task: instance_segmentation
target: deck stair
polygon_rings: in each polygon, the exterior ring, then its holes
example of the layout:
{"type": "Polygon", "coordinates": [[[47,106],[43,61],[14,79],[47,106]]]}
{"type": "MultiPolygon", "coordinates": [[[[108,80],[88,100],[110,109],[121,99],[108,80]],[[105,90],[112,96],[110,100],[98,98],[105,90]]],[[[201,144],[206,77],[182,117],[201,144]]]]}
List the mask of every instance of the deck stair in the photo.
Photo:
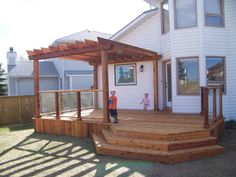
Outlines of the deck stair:
{"type": "Polygon", "coordinates": [[[216,137],[210,136],[210,130],[204,129],[198,127],[192,128],[185,127],[185,129],[181,128],[181,125],[172,127],[170,126],[174,124],[169,124],[164,123],[163,125],[154,123],[147,125],[143,124],[141,129],[139,125],[126,125],[121,123],[116,125],[111,125],[110,129],[102,129],[101,134],[92,134],[96,149],[98,154],[110,155],[132,159],[147,160],[156,161],[164,163],[173,163],[186,161],[206,157],[210,157],[223,152],[224,148],[218,145],[216,137]]]}

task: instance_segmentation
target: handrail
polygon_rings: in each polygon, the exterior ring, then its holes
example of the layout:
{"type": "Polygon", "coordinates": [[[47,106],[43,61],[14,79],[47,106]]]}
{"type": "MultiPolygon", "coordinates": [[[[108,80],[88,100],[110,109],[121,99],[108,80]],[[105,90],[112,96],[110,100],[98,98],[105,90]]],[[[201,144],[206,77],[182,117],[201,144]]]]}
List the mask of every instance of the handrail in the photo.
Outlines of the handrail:
{"type": "Polygon", "coordinates": [[[60,93],[75,92],[100,92],[103,90],[95,89],[82,89],[80,90],[52,90],[40,91],[37,93],[60,93]]]}
{"type": "Polygon", "coordinates": [[[208,96],[210,91],[212,90],[213,96],[213,117],[212,121],[213,123],[217,122],[218,119],[222,119],[223,117],[223,87],[221,86],[208,86],[206,87],[201,87],[201,115],[205,116],[204,117],[204,123],[203,127],[205,128],[209,128],[209,110],[208,108],[209,100],[208,96]],[[219,114],[217,118],[217,98],[216,93],[217,88],[219,91],[219,114]]]}

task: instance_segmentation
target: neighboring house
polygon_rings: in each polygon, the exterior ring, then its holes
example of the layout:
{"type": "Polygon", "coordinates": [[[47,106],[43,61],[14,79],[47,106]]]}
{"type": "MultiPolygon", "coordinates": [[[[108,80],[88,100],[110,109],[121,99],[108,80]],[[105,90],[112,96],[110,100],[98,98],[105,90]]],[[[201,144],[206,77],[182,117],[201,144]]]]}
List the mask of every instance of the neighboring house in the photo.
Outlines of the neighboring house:
{"type": "MultiPolygon", "coordinates": [[[[40,61],[40,90],[46,90],[69,89],[87,89],[93,87],[93,69],[88,63],[79,61],[65,60],[60,60],[55,58],[47,61],[40,61]]],[[[8,96],[21,95],[34,95],[33,65],[32,61],[17,61],[17,54],[11,47],[9,52],[7,52],[8,68],[8,96]]],[[[93,40],[97,40],[97,37],[109,38],[111,35],[94,31],[85,30],[80,32],[55,40],[52,45],[54,45],[78,41],[83,41],[86,39],[93,40]]]]}
{"type": "MultiPolygon", "coordinates": [[[[162,1],[158,0],[145,0],[156,8],[145,12],[131,22],[115,34],[110,39],[121,42],[130,44],[158,52],[163,57],[158,62],[158,87],[159,109],[169,108],[175,113],[199,113],[201,110],[200,86],[206,86],[212,83],[224,86],[223,104],[224,115],[226,118],[235,119],[236,111],[236,94],[235,90],[236,86],[236,82],[234,79],[236,75],[236,0],[166,0],[162,1]],[[217,79],[211,78],[209,74],[214,75],[217,79]]],[[[143,109],[139,103],[145,92],[150,93],[151,107],[149,108],[153,109],[153,62],[149,61],[133,62],[137,73],[137,79],[136,84],[117,86],[115,78],[116,74],[114,72],[116,65],[109,64],[109,88],[116,89],[118,98],[118,107],[121,109],[143,109]]],[[[99,90],[102,86],[101,81],[101,66],[98,66],[99,90]]],[[[124,71],[119,69],[119,74],[123,75],[124,71]]],[[[99,99],[100,108],[102,106],[101,99],[99,99]]]]}
{"type": "MultiPolygon", "coordinates": [[[[13,48],[10,48],[10,50],[7,54],[8,62],[8,94],[9,96],[22,95],[33,95],[34,93],[34,79],[33,62],[29,61],[17,61],[17,56],[16,52],[13,51],[13,48]]],[[[40,90],[58,90],[59,75],[57,71],[54,66],[53,62],[43,61],[41,62],[40,63],[40,90]]]]}
{"type": "MultiPolygon", "coordinates": [[[[82,89],[89,88],[93,86],[93,67],[88,64],[87,62],[70,60],[50,59],[50,61],[53,61],[56,68],[59,74],[60,80],[59,79],[60,85],[60,89],[82,89]]],[[[95,31],[85,30],[80,32],[60,38],[54,41],[52,45],[54,45],[72,42],[79,41],[84,41],[85,39],[97,41],[97,37],[108,38],[112,36],[109,34],[99,32],[95,31]]]]}

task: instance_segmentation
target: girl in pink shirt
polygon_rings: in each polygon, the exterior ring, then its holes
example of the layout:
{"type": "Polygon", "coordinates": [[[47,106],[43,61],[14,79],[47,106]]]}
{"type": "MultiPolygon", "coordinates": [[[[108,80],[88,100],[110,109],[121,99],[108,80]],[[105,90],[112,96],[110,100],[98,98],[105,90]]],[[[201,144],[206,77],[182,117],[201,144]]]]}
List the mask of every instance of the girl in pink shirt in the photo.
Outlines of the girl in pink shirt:
{"type": "Polygon", "coordinates": [[[140,104],[143,104],[143,108],[145,112],[146,113],[149,105],[150,108],[149,94],[147,92],[146,94],[145,92],[144,97],[141,102],[140,104]]]}

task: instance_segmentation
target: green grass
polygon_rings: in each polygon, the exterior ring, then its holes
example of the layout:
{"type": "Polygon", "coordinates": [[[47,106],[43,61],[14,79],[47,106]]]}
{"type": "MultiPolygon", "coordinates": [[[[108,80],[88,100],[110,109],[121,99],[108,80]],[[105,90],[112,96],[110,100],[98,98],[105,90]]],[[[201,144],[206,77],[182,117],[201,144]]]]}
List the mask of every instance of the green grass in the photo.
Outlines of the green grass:
{"type": "Polygon", "coordinates": [[[0,132],[5,132],[18,131],[22,130],[31,129],[33,128],[33,124],[31,123],[27,123],[23,124],[16,124],[1,126],[0,128],[0,132]]]}

